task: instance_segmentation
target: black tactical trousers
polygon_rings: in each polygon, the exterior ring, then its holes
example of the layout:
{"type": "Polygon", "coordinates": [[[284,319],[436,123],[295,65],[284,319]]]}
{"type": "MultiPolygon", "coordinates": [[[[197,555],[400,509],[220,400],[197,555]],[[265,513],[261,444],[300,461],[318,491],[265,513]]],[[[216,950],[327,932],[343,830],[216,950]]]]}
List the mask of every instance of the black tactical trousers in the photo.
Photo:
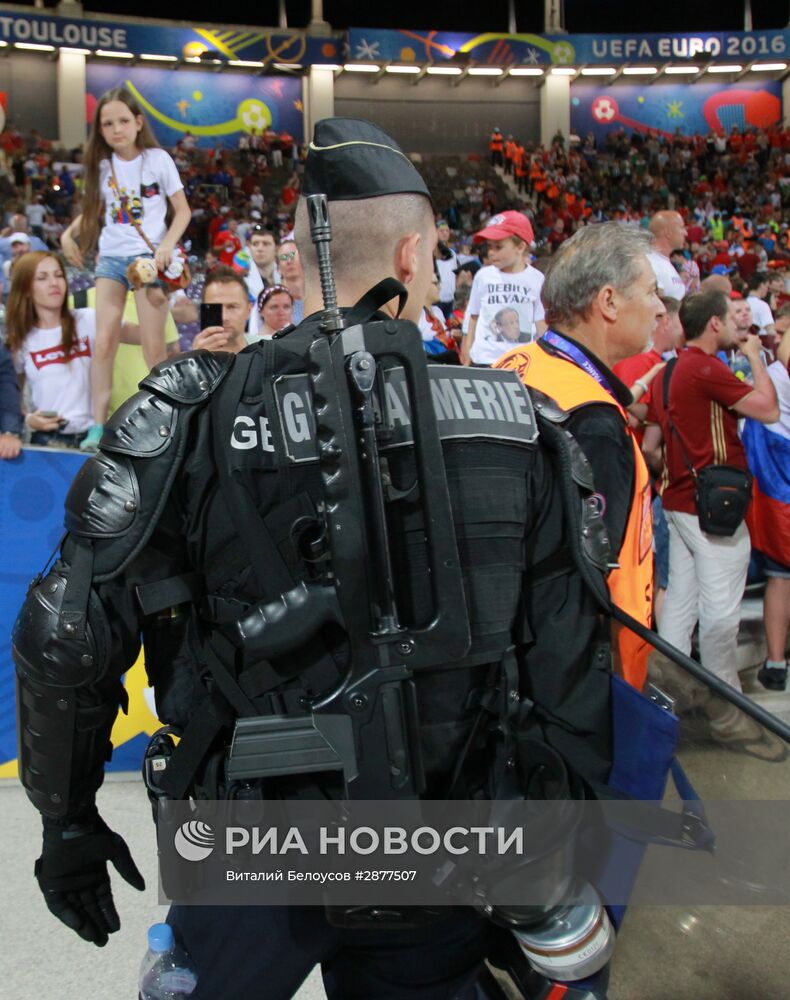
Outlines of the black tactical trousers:
{"type": "Polygon", "coordinates": [[[471,910],[453,911],[446,920],[409,930],[343,930],[329,925],[321,907],[221,907],[173,906],[167,918],[197,966],[199,981],[191,1000],[290,1000],[316,964],[321,964],[328,1000],[473,1000],[477,995],[475,984],[487,951],[488,924],[471,910]]]}

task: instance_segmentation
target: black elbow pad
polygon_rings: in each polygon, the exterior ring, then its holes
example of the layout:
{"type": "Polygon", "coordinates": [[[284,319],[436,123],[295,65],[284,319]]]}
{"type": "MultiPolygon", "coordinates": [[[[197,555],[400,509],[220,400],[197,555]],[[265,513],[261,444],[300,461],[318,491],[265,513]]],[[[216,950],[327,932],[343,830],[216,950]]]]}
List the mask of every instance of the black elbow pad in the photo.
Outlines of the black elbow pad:
{"type": "Polygon", "coordinates": [[[75,688],[91,684],[101,679],[106,668],[110,641],[109,625],[102,604],[93,590],[89,592],[87,620],[83,628],[77,627],[62,614],[62,606],[68,580],[68,571],[61,565],[57,566],[28,593],[12,632],[13,653],[18,673],[28,676],[37,683],[49,686],[75,688]]]}
{"type": "Polygon", "coordinates": [[[21,781],[34,805],[45,815],[57,818],[90,803],[101,781],[103,764],[108,752],[108,735],[117,711],[117,703],[111,704],[93,690],[106,672],[110,645],[110,632],[105,612],[95,592],[89,592],[87,620],[81,629],[62,617],[61,612],[69,571],[62,563],[29,591],[12,633],[12,653],[17,669],[19,764],[21,781]]]}

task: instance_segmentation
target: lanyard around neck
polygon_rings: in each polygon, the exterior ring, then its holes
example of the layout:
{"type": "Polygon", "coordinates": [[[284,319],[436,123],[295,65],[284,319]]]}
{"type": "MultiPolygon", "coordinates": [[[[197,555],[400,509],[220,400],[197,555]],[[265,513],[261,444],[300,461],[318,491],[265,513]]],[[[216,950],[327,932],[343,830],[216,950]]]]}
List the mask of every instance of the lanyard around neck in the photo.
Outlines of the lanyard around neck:
{"type": "Polygon", "coordinates": [[[574,344],[561,335],[551,330],[547,330],[544,334],[542,339],[554,348],[561,355],[591,376],[599,384],[618,402],[615,392],[604,375],[589,358],[589,357],[574,344]]]}

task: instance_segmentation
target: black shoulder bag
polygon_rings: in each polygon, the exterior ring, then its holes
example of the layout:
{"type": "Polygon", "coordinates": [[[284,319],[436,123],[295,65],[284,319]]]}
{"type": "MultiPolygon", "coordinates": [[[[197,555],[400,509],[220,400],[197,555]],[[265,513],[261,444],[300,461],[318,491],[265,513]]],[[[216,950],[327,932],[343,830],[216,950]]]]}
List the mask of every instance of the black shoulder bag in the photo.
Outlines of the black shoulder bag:
{"type": "Polygon", "coordinates": [[[695,498],[700,529],[707,534],[717,536],[732,536],[744,519],[752,494],[752,476],[750,471],[727,465],[710,465],[697,471],[689,460],[679,432],[672,421],[669,404],[669,386],[671,374],[679,358],[673,358],[667,363],[663,383],[663,403],[670,429],[675,434],[686,465],[690,471],[695,487],[695,498]]]}

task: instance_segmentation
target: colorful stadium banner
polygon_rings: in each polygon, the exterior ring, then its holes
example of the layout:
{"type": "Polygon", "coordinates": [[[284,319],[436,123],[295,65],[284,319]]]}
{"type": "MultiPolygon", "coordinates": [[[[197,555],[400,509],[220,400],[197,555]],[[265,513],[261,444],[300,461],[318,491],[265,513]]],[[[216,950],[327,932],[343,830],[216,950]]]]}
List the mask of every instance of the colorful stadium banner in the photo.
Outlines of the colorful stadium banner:
{"type": "Polygon", "coordinates": [[[735,84],[707,83],[686,84],[622,85],[603,87],[599,84],[573,83],[571,90],[571,129],[582,137],[591,131],[600,141],[613,131],[623,127],[628,131],[656,131],[666,136],[672,136],[679,130],[682,135],[705,134],[710,131],[729,132],[734,124],[741,130],[748,126],[765,127],[782,122],[781,82],[775,81],[747,82],[739,81],[735,84]]]}
{"type": "MultiPolygon", "coordinates": [[[[14,777],[17,772],[17,751],[14,666],[11,657],[11,630],[31,579],[44,567],[55,549],[63,532],[63,505],[70,483],[85,460],[81,454],[40,449],[24,449],[20,457],[12,462],[0,460],[0,636],[0,777],[14,777]]],[[[115,749],[109,770],[139,770],[147,737],[160,726],[153,712],[154,704],[141,657],[123,680],[131,700],[128,715],[119,714],[112,736],[115,749]]]]}
{"type": "Polygon", "coordinates": [[[539,35],[490,32],[475,34],[433,31],[389,30],[354,28],[348,31],[349,58],[362,61],[440,62],[458,57],[468,57],[476,62],[500,66],[533,65],[592,65],[599,64],[683,62],[698,56],[728,62],[784,58],[790,50],[790,34],[789,30],[719,33],[612,35],[539,35]]]}
{"type": "Polygon", "coordinates": [[[188,131],[205,147],[237,147],[240,133],[254,131],[259,132],[270,126],[280,133],[288,132],[301,142],[303,134],[302,84],[299,78],[282,76],[255,76],[245,73],[226,71],[220,74],[198,69],[175,73],[171,70],[143,67],[128,67],[90,63],[86,72],[86,116],[91,121],[96,101],[105,91],[121,85],[126,86],[138,100],[160,143],[169,149],[188,131]]]}
{"type": "Polygon", "coordinates": [[[478,34],[439,31],[351,28],[344,39],[339,33],[329,37],[310,37],[304,30],[235,26],[202,26],[186,27],[162,21],[135,22],[102,18],[73,18],[29,12],[0,12],[0,41],[129,53],[135,56],[146,54],[188,59],[208,55],[221,61],[239,60],[306,65],[342,62],[346,55],[353,60],[439,62],[458,56],[496,65],[584,65],[681,61],[698,57],[728,62],[785,58],[790,50],[790,33],[787,29],[744,32],[702,32],[695,34],[566,35],[490,32],[478,34]]]}
{"type": "Polygon", "coordinates": [[[342,52],[339,38],[309,38],[304,31],[234,26],[223,27],[180,27],[161,21],[134,22],[71,18],[41,14],[4,11],[0,13],[0,40],[6,43],[46,44],[54,46],[129,53],[133,55],[147,54],[175,57],[179,59],[194,58],[207,54],[222,61],[235,60],[261,61],[266,65],[273,63],[310,64],[314,62],[336,61],[342,52]]]}

